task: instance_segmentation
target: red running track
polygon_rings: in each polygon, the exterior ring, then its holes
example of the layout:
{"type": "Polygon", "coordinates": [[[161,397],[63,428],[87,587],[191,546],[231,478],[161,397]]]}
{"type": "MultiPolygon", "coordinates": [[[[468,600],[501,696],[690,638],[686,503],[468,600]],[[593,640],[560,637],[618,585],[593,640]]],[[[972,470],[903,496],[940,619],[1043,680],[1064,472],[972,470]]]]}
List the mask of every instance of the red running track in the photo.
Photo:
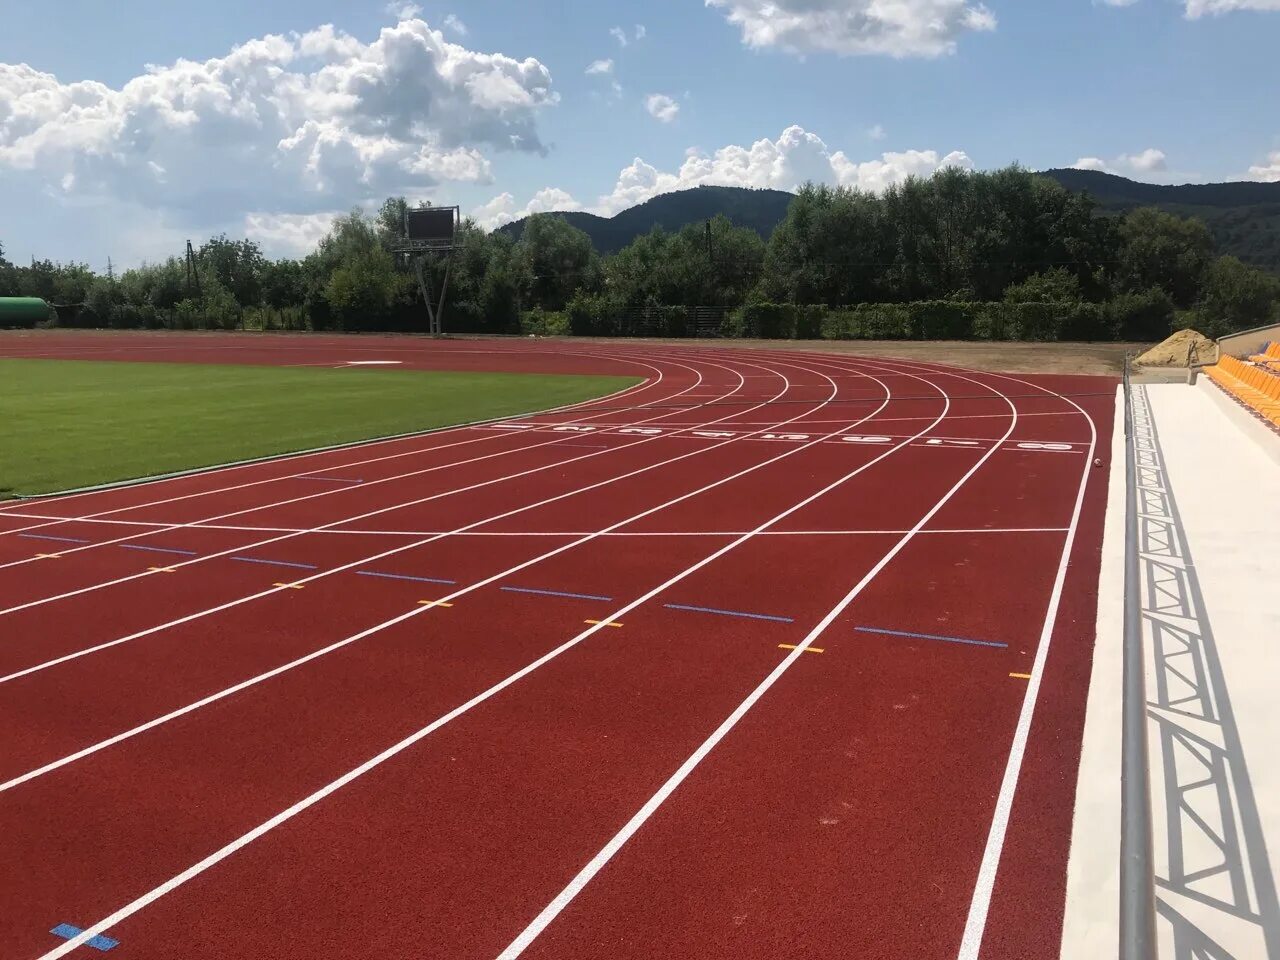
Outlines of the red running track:
{"type": "Polygon", "coordinates": [[[0,857],[0,953],[7,957],[255,957],[922,957],[1047,958],[1057,956],[1074,789],[1092,644],[1106,472],[1114,383],[1097,378],[1011,377],[887,359],[591,343],[572,356],[541,344],[396,338],[60,335],[0,339],[0,353],[202,362],[325,363],[395,354],[418,368],[643,370],[650,379],[630,393],[565,411],[77,496],[0,506],[0,857]]]}

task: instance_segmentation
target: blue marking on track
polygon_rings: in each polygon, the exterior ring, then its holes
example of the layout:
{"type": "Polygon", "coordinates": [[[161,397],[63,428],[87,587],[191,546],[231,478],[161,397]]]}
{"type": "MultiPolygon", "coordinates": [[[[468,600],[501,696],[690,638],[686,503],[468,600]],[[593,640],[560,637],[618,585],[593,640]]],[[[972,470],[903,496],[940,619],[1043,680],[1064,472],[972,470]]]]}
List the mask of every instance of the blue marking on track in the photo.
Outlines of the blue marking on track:
{"type": "Polygon", "coordinates": [[[44,535],[24,533],[19,533],[18,536],[24,538],[61,542],[74,543],[91,543],[87,539],[49,535],[44,535]]]}
{"type": "Polygon", "coordinates": [[[607,596],[576,593],[532,588],[528,588],[504,586],[501,590],[511,592],[589,600],[609,602],[613,599],[607,596]]]}
{"type": "MultiPolygon", "coordinates": [[[[109,951],[120,944],[118,940],[100,934],[85,940],[85,945],[103,952],[109,951]]],[[[60,923],[49,932],[63,939],[69,940],[83,933],[83,929],[67,923],[60,923]]]]}
{"type": "Polygon", "coordinates": [[[663,605],[670,609],[714,614],[718,615],[738,617],[784,623],[794,623],[794,618],[778,616],[697,606],[667,603],[663,605]]]}
{"type": "Polygon", "coordinates": [[[910,632],[863,626],[858,626],[853,629],[859,632],[879,634],[902,637],[923,639],[968,645],[996,648],[1007,648],[1009,644],[968,638],[910,632]]]}
{"type": "Polygon", "coordinates": [[[147,545],[127,544],[119,544],[120,548],[179,555],[196,556],[198,552],[194,551],[172,548],[165,548],[147,545]]]}
{"type": "Polygon", "coordinates": [[[304,569],[318,569],[316,565],[302,563],[235,556],[230,558],[236,561],[304,569]]]}
{"type": "Polygon", "coordinates": [[[360,484],[364,482],[362,479],[352,479],[322,476],[307,475],[297,477],[297,479],[323,481],[330,482],[356,484],[360,484]]]}
{"type": "Polygon", "coordinates": [[[374,571],[356,571],[360,575],[408,581],[432,583],[450,585],[454,585],[458,581],[446,579],[415,576],[382,572],[374,571]]]}

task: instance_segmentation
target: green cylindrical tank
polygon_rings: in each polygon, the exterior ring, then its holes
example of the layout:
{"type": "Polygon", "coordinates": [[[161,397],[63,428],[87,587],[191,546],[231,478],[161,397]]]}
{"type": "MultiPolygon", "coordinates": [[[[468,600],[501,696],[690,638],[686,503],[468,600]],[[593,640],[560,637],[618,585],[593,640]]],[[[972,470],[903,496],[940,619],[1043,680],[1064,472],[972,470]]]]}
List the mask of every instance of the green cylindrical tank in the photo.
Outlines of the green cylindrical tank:
{"type": "Polygon", "coordinates": [[[38,323],[49,320],[53,314],[52,307],[41,298],[27,297],[0,297],[0,327],[33,327],[38,323]]]}

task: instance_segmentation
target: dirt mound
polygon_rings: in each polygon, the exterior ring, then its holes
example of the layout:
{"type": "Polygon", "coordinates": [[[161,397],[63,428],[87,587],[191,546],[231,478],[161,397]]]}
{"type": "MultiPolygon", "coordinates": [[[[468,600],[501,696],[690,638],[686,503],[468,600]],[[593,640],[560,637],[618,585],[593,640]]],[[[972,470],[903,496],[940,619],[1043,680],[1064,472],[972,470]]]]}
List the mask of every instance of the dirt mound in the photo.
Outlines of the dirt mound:
{"type": "Polygon", "coordinates": [[[1152,367],[1187,367],[1189,351],[1192,364],[1213,363],[1217,356],[1216,344],[1212,340],[1193,330],[1187,329],[1175,333],[1163,342],[1140,355],[1136,361],[1137,365],[1152,367]]]}

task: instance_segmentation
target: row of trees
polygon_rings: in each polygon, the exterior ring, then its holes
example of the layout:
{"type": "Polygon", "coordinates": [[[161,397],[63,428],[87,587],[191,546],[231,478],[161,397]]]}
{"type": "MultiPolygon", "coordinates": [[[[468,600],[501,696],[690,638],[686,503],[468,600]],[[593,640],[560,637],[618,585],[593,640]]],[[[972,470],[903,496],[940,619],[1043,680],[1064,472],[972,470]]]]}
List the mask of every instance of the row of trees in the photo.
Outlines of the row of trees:
{"type": "MultiPolygon", "coordinates": [[[[628,332],[617,317],[681,308],[716,307],[737,311],[725,332],[752,330],[743,308],[772,304],[840,311],[865,304],[1051,304],[1064,317],[1101,317],[1097,323],[1067,322],[1058,334],[1149,339],[1164,337],[1176,320],[1214,334],[1267,322],[1280,304],[1280,279],[1228,257],[1217,257],[1205,225],[1146,207],[1119,217],[1103,215],[1089,198],[1016,167],[988,173],[946,169],[927,179],[911,179],[880,194],[806,184],[768,241],[722,217],[669,233],[657,227],[609,258],[597,255],[587,235],[552,214],[531,217],[517,241],[503,231],[485,232],[468,219],[462,225],[450,275],[447,329],[462,332],[628,332]]],[[[181,259],[98,275],[84,264],[41,261],[14,267],[0,255],[0,295],[40,296],[59,306],[59,322],[89,325],[411,330],[425,328],[425,313],[409,263],[392,249],[407,202],[391,197],[372,218],[359,211],[337,218],[315,251],[301,259],[269,260],[253,241],[213,237],[197,251],[195,277],[181,259]]],[[[432,266],[433,289],[444,283],[443,263],[432,266]]],[[[814,327],[846,330],[844,321],[814,327]]]]}

